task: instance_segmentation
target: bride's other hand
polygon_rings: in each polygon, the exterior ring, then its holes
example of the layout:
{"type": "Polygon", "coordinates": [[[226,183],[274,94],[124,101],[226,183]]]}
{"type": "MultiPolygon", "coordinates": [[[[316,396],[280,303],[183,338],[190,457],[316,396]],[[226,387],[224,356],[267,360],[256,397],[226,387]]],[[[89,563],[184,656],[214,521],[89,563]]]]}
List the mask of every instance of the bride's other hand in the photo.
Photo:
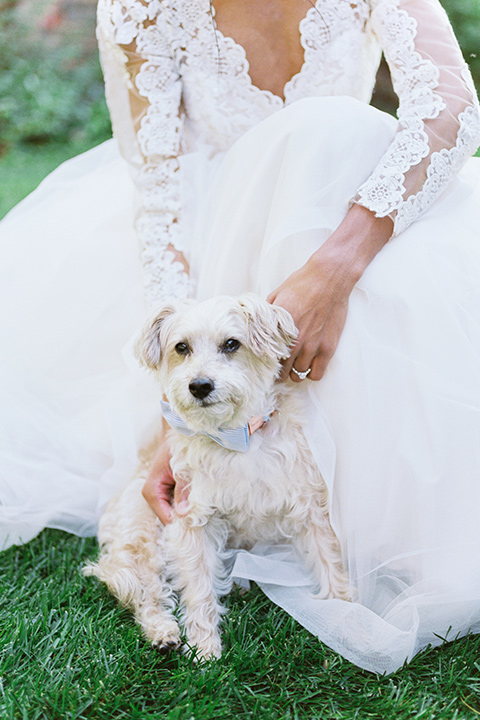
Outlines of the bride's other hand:
{"type": "Polygon", "coordinates": [[[162,439],[156,454],[149,473],[142,490],[142,494],[164,526],[173,519],[172,511],[174,506],[177,515],[185,515],[188,511],[188,486],[180,479],[174,480],[170,465],[171,454],[167,440],[162,439]]]}
{"type": "Polygon", "coordinates": [[[345,324],[350,294],[369,263],[392,235],[393,223],[390,218],[376,218],[372,212],[359,205],[353,205],[339,227],[330,237],[309,259],[305,265],[291,275],[267,298],[269,302],[279,305],[290,312],[299,331],[298,338],[290,356],[284,363],[282,379],[289,377],[296,382],[302,381],[292,369],[303,373],[309,370],[308,379],[319,380],[323,377],[328,364],[336,349],[345,324]]]}

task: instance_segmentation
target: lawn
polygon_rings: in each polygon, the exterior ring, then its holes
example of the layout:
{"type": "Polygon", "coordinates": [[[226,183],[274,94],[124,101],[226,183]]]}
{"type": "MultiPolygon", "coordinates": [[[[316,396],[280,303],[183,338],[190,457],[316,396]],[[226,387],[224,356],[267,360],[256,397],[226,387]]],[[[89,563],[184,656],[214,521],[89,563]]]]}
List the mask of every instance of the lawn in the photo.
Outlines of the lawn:
{"type": "Polygon", "coordinates": [[[458,720],[480,716],[480,636],[470,637],[422,653],[407,667],[388,677],[379,677],[360,670],[323,645],[267,599],[257,587],[243,594],[237,590],[226,600],[230,611],[223,623],[224,653],[221,659],[198,667],[188,654],[177,653],[169,657],[159,656],[143,639],[129,612],[118,607],[116,602],[96,580],[81,576],[82,563],[96,555],[95,539],[81,539],[48,529],[26,546],[12,548],[0,555],[2,590],[0,601],[0,717],[4,720],[144,719],[199,720],[263,719],[268,720],[413,719],[458,720]]]}

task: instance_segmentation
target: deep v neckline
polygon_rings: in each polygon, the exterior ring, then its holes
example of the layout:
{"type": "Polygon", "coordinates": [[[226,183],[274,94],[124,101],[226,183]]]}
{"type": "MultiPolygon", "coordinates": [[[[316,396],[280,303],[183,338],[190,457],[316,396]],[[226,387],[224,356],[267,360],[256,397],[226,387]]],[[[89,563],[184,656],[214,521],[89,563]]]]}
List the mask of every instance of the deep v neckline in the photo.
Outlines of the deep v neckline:
{"type": "Polygon", "coordinates": [[[242,54],[244,61],[242,68],[242,74],[248,85],[253,91],[270,99],[282,107],[288,104],[288,91],[302,75],[307,64],[307,57],[306,46],[304,42],[304,28],[314,13],[318,12],[317,4],[318,0],[308,9],[304,17],[300,20],[298,29],[300,44],[303,49],[303,61],[299,71],[292,76],[283,86],[283,97],[276,93],[270,90],[261,88],[253,82],[250,72],[250,64],[244,46],[235,40],[232,36],[224,34],[217,26],[216,17],[216,10],[213,4],[210,0],[206,0],[208,20],[211,24],[217,37],[223,39],[223,46],[225,50],[225,56],[228,63],[229,47],[233,48],[242,54]]]}

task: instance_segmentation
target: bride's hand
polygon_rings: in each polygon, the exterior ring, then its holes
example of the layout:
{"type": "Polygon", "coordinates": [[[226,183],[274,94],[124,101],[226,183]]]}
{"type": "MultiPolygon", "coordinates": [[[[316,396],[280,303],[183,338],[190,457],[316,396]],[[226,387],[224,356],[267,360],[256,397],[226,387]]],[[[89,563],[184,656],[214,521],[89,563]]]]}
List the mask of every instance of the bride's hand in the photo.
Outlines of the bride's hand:
{"type": "Polygon", "coordinates": [[[180,479],[174,480],[170,465],[171,455],[167,440],[163,439],[160,443],[151,468],[142,490],[143,496],[164,525],[168,524],[172,519],[173,504],[177,515],[185,515],[188,511],[188,486],[180,479]]]}
{"type": "Polygon", "coordinates": [[[300,378],[292,370],[292,366],[299,372],[305,372],[310,368],[308,378],[312,380],[320,380],[324,374],[328,364],[336,349],[346,320],[349,296],[354,285],[353,278],[340,263],[326,253],[318,252],[302,267],[287,278],[284,283],[267,298],[269,302],[279,305],[289,311],[293,318],[299,333],[296,343],[289,358],[283,364],[282,380],[289,376],[293,381],[301,382],[300,378]]]}
{"type": "Polygon", "coordinates": [[[299,331],[298,338],[290,356],[284,363],[282,380],[289,376],[293,381],[302,382],[294,370],[305,373],[310,369],[308,379],[320,380],[324,374],[328,364],[336,349],[346,321],[349,297],[355,285],[372,259],[391,236],[393,225],[390,218],[377,218],[368,210],[358,205],[353,205],[341,225],[301,268],[292,274],[267,298],[269,302],[279,305],[290,312],[299,331]]]}

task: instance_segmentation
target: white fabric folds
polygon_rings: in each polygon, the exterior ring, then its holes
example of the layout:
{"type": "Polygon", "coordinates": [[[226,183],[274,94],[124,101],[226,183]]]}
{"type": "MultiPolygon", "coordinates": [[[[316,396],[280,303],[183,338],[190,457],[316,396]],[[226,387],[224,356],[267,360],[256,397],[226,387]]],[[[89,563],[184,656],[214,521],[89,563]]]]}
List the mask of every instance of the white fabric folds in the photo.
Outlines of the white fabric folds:
{"type": "MultiPolygon", "coordinates": [[[[257,546],[252,553],[239,552],[233,574],[260,583],[266,594],[322,640],[364,669],[391,673],[422,648],[480,628],[480,367],[480,160],[472,158],[423,217],[387,244],[370,266],[352,293],[347,323],[338,348],[322,381],[300,384],[309,420],[306,430],[310,447],[329,487],[332,517],[358,597],[355,603],[312,600],[308,577],[288,547],[257,546]]],[[[160,395],[147,374],[133,360],[130,341],[144,319],[140,267],[132,225],[133,187],[112,141],[62,166],[0,224],[1,382],[0,443],[0,543],[27,541],[46,525],[82,534],[93,534],[101,507],[134,470],[138,449],[151,438],[160,416],[160,395]]],[[[253,290],[265,296],[313,252],[342,220],[353,195],[389,145],[396,128],[394,119],[357,101],[340,97],[299,100],[257,124],[227,151],[212,158],[201,150],[181,158],[181,189],[187,227],[185,247],[200,297],[253,290]]]]}

